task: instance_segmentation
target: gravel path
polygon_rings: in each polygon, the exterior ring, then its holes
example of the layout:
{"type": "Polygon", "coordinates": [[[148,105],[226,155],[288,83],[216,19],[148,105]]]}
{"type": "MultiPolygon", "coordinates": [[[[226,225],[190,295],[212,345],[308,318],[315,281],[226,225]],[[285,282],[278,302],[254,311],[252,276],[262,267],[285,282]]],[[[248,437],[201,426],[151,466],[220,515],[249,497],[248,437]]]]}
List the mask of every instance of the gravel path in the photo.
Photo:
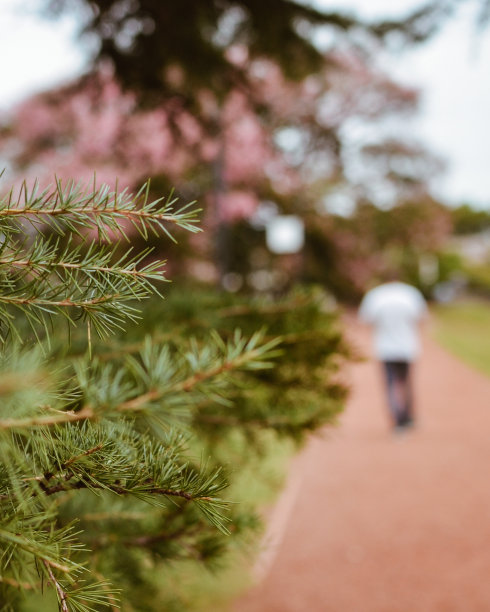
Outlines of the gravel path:
{"type": "MultiPolygon", "coordinates": [[[[352,389],[350,400],[339,426],[313,438],[292,464],[288,483],[273,513],[263,552],[256,566],[256,586],[233,606],[233,612],[490,612],[490,380],[462,364],[425,337],[423,356],[415,373],[418,427],[412,432],[395,437],[389,430],[378,364],[370,360],[351,366],[346,376],[352,389]]],[[[370,335],[353,320],[348,320],[348,332],[363,355],[369,353],[370,335]]]]}

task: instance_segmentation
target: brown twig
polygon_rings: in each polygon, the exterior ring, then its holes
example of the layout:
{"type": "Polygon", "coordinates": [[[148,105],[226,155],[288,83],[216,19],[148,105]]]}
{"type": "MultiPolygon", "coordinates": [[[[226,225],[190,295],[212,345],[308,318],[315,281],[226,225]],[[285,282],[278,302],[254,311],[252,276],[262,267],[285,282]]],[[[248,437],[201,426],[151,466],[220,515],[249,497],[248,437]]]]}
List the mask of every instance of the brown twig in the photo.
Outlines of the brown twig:
{"type": "MultiPolygon", "coordinates": [[[[153,495],[159,495],[182,498],[188,501],[213,501],[213,498],[208,496],[195,496],[185,491],[168,489],[156,486],[153,486],[137,492],[153,495]]],[[[67,482],[61,483],[51,486],[46,485],[41,482],[41,486],[45,494],[49,496],[64,491],[79,490],[89,488],[89,484],[82,480],[67,485],[67,482]]],[[[133,492],[119,485],[109,485],[99,486],[95,483],[91,483],[90,488],[96,489],[101,488],[120,495],[127,495],[133,492]]]]}
{"type": "Polygon", "coordinates": [[[22,419],[4,419],[0,420],[0,430],[19,428],[27,428],[37,426],[46,426],[95,418],[95,414],[93,410],[90,406],[85,406],[82,410],[75,412],[70,411],[62,412],[52,416],[29,417],[22,419]]]}
{"type": "Polygon", "coordinates": [[[29,304],[58,307],[79,307],[79,308],[99,305],[119,299],[121,296],[117,294],[111,294],[87,300],[75,301],[68,298],[61,300],[50,300],[28,297],[26,298],[4,295],[0,296],[0,301],[6,303],[20,305],[29,304]]]}
{"type": "Polygon", "coordinates": [[[164,390],[152,390],[121,404],[117,409],[119,412],[134,411],[142,410],[146,403],[160,399],[169,394],[182,391],[188,392],[199,383],[239,367],[258,356],[260,356],[260,351],[253,350],[232,361],[226,361],[219,366],[209,370],[196,373],[184,380],[179,382],[164,390]]]}
{"type": "Polygon", "coordinates": [[[95,207],[90,208],[86,207],[81,211],[74,208],[50,208],[44,207],[39,209],[20,207],[11,207],[0,209],[0,217],[5,216],[11,217],[16,216],[24,217],[28,216],[41,217],[52,217],[73,215],[73,213],[82,212],[86,215],[101,216],[113,215],[126,218],[130,220],[139,220],[137,221],[151,220],[176,224],[182,223],[191,224],[198,223],[198,219],[191,216],[186,218],[179,216],[179,213],[175,214],[157,213],[149,212],[139,209],[131,209],[127,210],[114,206],[110,207],[99,208],[95,207]]]}
{"type": "Polygon", "coordinates": [[[60,584],[56,579],[52,571],[51,567],[51,563],[44,559],[43,563],[47,569],[50,579],[52,583],[55,587],[58,594],[60,604],[60,608],[62,612],[70,612],[67,602],[67,593],[63,589],[60,584]]]}
{"type": "Polygon", "coordinates": [[[16,588],[18,588],[26,590],[31,590],[35,588],[32,584],[24,582],[19,582],[11,578],[0,576],[0,582],[7,584],[16,588]]]}
{"type": "MultiPolygon", "coordinates": [[[[37,269],[50,270],[54,268],[58,268],[74,270],[78,269],[83,270],[85,265],[82,263],[55,262],[45,263],[37,263],[27,259],[16,259],[9,257],[5,257],[0,259],[0,265],[9,265],[13,267],[26,268],[33,267],[37,269]]],[[[144,278],[150,277],[151,279],[153,273],[149,274],[142,270],[135,268],[119,268],[115,269],[110,267],[102,266],[98,266],[90,264],[89,267],[90,272],[95,272],[108,273],[117,272],[118,274],[144,278]]],[[[163,270],[161,272],[163,275],[163,270]]]]}
{"type": "Polygon", "coordinates": [[[66,469],[68,466],[84,457],[90,456],[92,454],[103,448],[103,444],[99,442],[99,444],[70,459],[63,463],[62,468],[62,469],[66,469]]]}

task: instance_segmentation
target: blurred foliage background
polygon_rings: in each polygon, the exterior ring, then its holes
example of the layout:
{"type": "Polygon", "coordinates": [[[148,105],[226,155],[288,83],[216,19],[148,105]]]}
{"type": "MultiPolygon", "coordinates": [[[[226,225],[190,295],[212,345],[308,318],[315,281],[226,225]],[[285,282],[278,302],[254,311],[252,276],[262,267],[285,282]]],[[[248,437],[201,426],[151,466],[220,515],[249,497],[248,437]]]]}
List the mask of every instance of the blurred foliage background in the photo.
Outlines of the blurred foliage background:
{"type": "MultiPolygon", "coordinates": [[[[213,578],[190,566],[220,567],[224,557],[235,567],[243,567],[237,551],[250,547],[249,534],[259,530],[258,514],[280,482],[285,459],[312,433],[337,420],[347,393],[338,370],[351,355],[340,333],[339,306],[353,307],[370,286],[394,276],[418,286],[428,299],[447,303],[466,293],[490,296],[490,214],[466,203],[451,208],[433,197],[429,182],[445,165],[415,139],[400,135],[396,125],[417,111],[420,93],[387,75],[380,60],[383,51],[397,45],[422,43],[443,25],[457,3],[434,0],[403,19],[368,23],[338,10],[321,9],[292,0],[251,1],[185,0],[43,0],[38,5],[43,16],[54,19],[64,11],[74,11],[93,52],[84,74],[71,82],[28,98],[0,119],[0,155],[6,168],[4,184],[39,183],[43,187],[57,177],[107,183],[118,190],[137,189],[151,177],[150,197],[172,194],[181,200],[199,202],[203,233],[176,233],[176,245],[156,235],[141,236],[124,226],[135,249],[149,245],[153,250],[146,259],[163,258],[176,285],[167,291],[167,299],[147,302],[141,323],[105,343],[94,343],[94,354],[118,368],[125,357],[143,346],[145,337],[167,344],[170,355],[179,356],[191,342],[204,347],[212,329],[226,342],[239,328],[248,336],[263,328],[266,338],[282,338],[274,368],[240,374],[236,384],[205,402],[187,407],[186,427],[191,455],[225,467],[230,479],[229,497],[237,501],[231,539],[216,533],[192,515],[196,530],[187,556],[169,538],[131,547],[124,537],[140,528],[151,532],[166,522],[179,534],[180,512],[143,511],[138,504],[120,509],[136,517],[125,525],[93,520],[107,511],[108,499],[61,503],[61,522],[80,518],[87,544],[100,546],[100,568],[122,584],[128,580],[126,610],[202,609],[220,600],[217,592],[235,578],[213,578]],[[304,245],[298,249],[273,250],[269,241],[271,223],[287,216],[302,221],[304,245]]],[[[61,362],[83,352],[84,338],[75,332],[67,349],[63,333],[53,335],[53,349],[61,362]]],[[[489,3],[481,2],[481,24],[486,21],[489,3]]],[[[23,609],[40,608],[34,597],[23,609]]],[[[122,242],[116,246],[121,256],[129,248],[122,242]]]]}

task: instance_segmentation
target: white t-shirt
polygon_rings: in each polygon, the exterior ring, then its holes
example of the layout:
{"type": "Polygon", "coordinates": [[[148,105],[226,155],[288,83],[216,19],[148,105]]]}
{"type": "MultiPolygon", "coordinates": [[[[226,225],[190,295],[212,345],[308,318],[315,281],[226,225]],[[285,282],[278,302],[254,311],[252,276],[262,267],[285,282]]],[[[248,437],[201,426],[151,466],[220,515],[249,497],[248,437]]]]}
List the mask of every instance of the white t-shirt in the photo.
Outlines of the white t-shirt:
{"type": "Polygon", "coordinates": [[[369,291],[362,300],[359,311],[360,319],[374,326],[374,346],[376,357],[383,361],[413,361],[418,355],[420,350],[418,328],[419,321],[427,312],[426,302],[419,290],[407,284],[399,282],[391,282],[379,286],[369,291]]]}

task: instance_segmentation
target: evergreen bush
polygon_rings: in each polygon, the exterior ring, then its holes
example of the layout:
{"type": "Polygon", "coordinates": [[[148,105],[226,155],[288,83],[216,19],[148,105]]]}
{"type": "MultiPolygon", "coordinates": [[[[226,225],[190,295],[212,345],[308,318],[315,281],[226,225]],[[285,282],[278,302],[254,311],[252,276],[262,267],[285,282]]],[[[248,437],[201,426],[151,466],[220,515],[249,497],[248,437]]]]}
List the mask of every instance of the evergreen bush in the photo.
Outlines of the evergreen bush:
{"type": "Polygon", "coordinates": [[[102,188],[84,189],[77,184],[57,185],[51,190],[28,189],[25,183],[15,197],[12,191],[0,200],[0,331],[3,343],[0,358],[0,490],[1,610],[21,610],[27,594],[42,594],[63,612],[98,610],[159,610],[179,606],[172,591],[163,596],[157,587],[160,565],[186,559],[211,564],[218,562],[231,541],[257,523],[252,508],[234,507],[222,494],[228,482],[220,462],[231,465],[263,447],[265,430],[301,440],[305,432],[316,429],[337,414],[345,389],[334,380],[339,354],[346,353],[321,295],[298,294],[279,303],[252,302],[204,291],[175,294],[167,315],[160,296],[149,301],[142,326],[134,303],[159,294],[159,282],[165,280],[162,258],[145,250],[133,254],[129,242],[133,233],[171,236],[173,226],[197,232],[196,210],[188,206],[177,209],[173,200],[149,201],[146,187],[134,195],[102,188]]]}

